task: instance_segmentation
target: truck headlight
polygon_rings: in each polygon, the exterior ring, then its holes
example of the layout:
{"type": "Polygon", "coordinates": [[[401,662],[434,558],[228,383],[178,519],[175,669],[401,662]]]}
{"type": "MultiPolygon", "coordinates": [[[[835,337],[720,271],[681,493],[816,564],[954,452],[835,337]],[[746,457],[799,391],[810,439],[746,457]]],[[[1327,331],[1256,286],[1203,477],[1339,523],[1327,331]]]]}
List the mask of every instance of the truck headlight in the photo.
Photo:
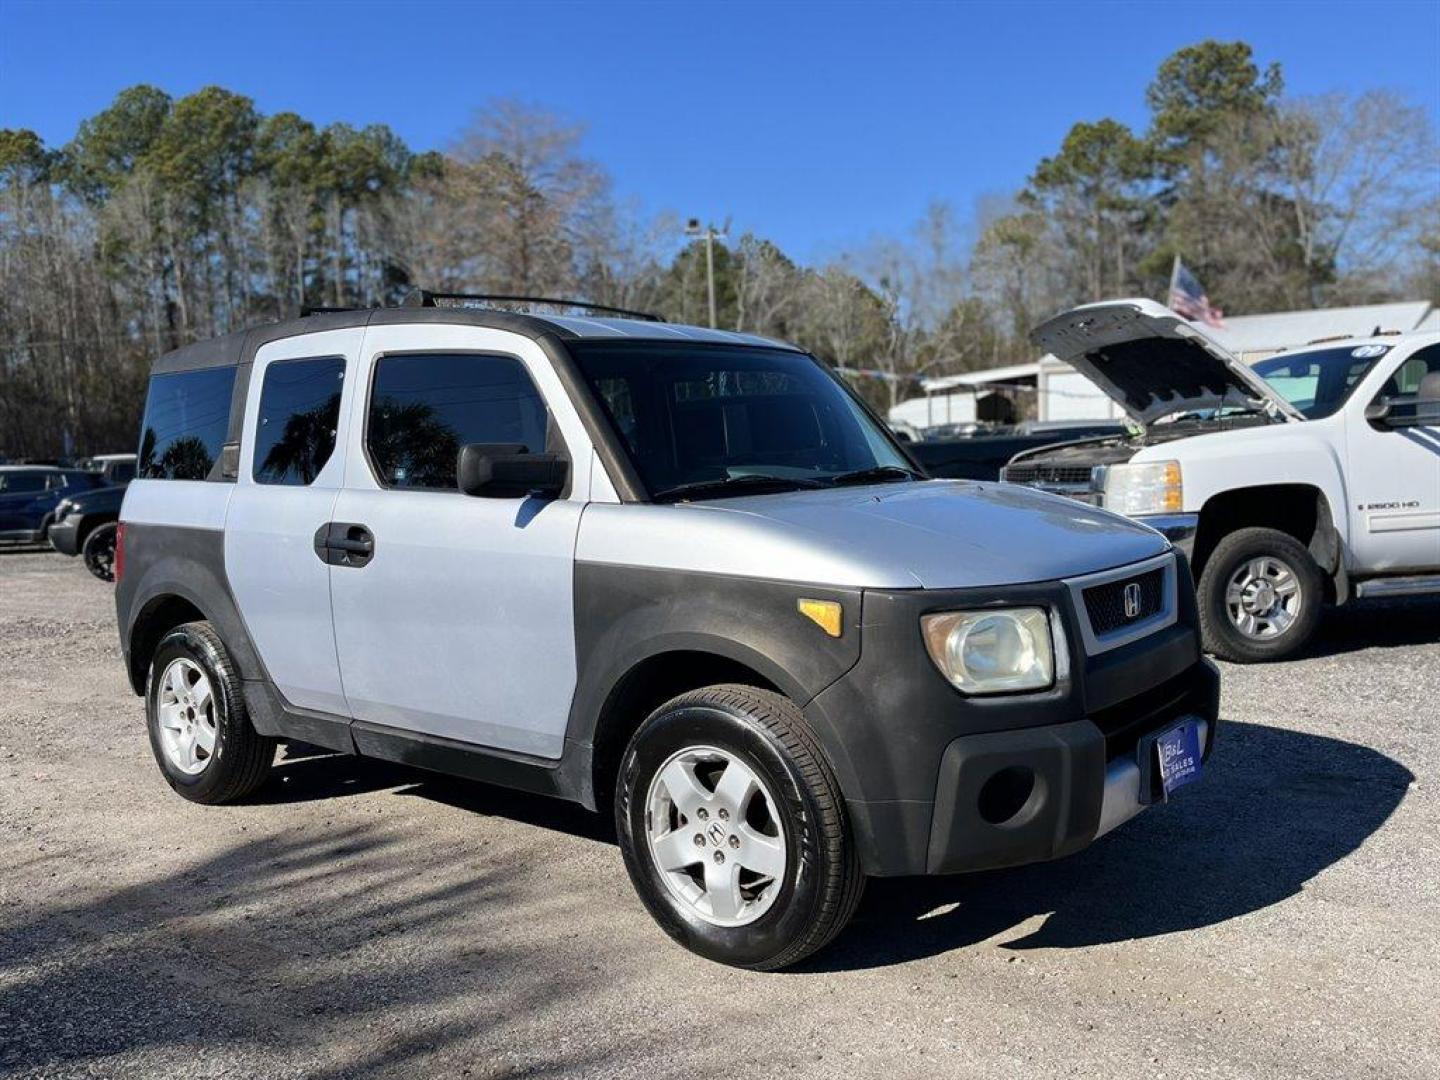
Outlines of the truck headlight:
{"type": "Polygon", "coordinates": [[[1173,513],[1183,511],[1183,490],[1180,462],[1171,460],[1165,461],[1112,465],[1107,469],[1104,482],[1104,508],[1128,516],[1173,513]]]}
{"type": "Polygon", "coordinates": [[[966,693],[979,694],[1045,689],[1054,682],[1054,656],[1047,610],[1040,608],[1017,608],[939,613],[922,616],[922,633],[932,660],[951,683],[966,693]]]}

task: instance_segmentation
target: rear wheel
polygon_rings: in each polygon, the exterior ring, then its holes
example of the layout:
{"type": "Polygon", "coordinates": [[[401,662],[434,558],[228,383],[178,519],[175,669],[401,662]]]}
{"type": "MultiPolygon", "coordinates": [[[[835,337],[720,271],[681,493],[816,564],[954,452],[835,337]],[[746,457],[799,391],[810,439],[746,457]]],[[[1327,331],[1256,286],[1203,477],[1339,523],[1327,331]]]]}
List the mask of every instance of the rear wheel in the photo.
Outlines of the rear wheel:
{"type": "Polygon", "coordinates": [[[82,558],[87,569],[95,576],[105,581],[113,581],[117,531],[117,523],[109,522],[95,527],[88,535],[82,546],[82,558]]]}
{"type": "Polygon", "coordinates": [[[1242,663],[1281,659],[1295,653],[1307,643],[1318,625],[1324,594],[1324,575],[1306,547],[1292,536],[1274,529],[1251,527],[1232,532],[1217,545],[1207,561],[1197,589],[1205,648],[1221,658],[1242,663]]]}
{"type": "Polygon", "coordinates": [[[176,627],[161,640],[152,660],[146,688],[147,723],[152,751],[165,779],[178,794],[195,803],[216,804],[239,800],[254,792],[265,781],[274,759],[276,740],[257,734],[248,717],[239,679],[222,641],[208,622],[193,622],[176,627]]]}
{"type": "Polygon", "coordinates": [[[616,797],[617,829],[628,872],[644,903],[666,932],[691,951],[720,962],[760,970],[774,970],[794,963],[827,944],[849,920],[861,895],[864,880],[834,775],[798,709],[780,695],[742,686],[714,686],[680,696],[657,709],[634,735],[623,759],[616,797]]]}

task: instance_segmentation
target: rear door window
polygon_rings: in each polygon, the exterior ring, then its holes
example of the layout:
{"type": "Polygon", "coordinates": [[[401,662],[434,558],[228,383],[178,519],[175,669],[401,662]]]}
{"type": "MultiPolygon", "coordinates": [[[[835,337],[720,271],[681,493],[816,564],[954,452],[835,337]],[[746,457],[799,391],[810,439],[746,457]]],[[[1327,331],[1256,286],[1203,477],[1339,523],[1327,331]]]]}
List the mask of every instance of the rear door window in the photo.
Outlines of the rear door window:
{"type": "Polygon", "coordinates": [[[266,367],[256,422],[253,478],[258,484],[305,485],[312,483],[335,450],[345,363],[341,357],[273,361],[266,367]]]}
{"type": "Polygon", "coordinates": [[[229,366],[152,376],[147,397],[138,462],[138,476],[150,479],[205,480],[219,457],[227,435],[235,369],[229,366]]]}
{"type": "Polygon", "coordinates": [[[390,488],[456,489],[458,455],[462,446],[473,443],[510,444],[538,454],[546,450],[548,414],[543,398],[520,361],[512,357],[476,354],[408,354],[382,357],[377,361],[367,415],[366,448],[379,483],[390,488]]]}

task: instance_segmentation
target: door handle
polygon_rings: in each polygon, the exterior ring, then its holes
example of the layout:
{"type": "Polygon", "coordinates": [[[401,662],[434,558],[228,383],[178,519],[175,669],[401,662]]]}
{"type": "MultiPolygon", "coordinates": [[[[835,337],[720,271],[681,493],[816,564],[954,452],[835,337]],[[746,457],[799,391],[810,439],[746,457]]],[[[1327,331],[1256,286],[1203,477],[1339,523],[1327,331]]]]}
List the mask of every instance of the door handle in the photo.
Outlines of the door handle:
{"type": "Polygon", "coordinates": [[[319,528],[314,536],[314,548],[318,557],[328,565],[362,567],[373,557],[375,546],[373,534],[364,526],[355,523],[329,522],[319,528]]]}

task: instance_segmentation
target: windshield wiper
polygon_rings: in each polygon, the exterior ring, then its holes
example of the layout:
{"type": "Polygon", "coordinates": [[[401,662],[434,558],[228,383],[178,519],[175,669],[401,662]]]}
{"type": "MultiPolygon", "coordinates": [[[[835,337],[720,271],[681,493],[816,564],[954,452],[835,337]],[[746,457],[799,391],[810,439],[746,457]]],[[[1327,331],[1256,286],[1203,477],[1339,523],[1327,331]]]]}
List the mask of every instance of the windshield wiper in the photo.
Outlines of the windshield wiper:
{"type": "Polygon", "coordinates": [[[891,465],[880,465],[838,474],[827,479],[832,486],[843,486],[873,483],[915,480],[924,479],[921,475],[913,470],[901,466],[891,465]]]}
{"type": "Polygon", "coordinates": [[[651,497],[653,502],[672,502],[710,495],[741,494],[759,494],[767,491],[776,492],[806,488],[816,488],[824,486],[821,482],[807,478],[787,477],[759,474],[747,474],[738,476],[686,483],[662,490],[651,497]]]}

